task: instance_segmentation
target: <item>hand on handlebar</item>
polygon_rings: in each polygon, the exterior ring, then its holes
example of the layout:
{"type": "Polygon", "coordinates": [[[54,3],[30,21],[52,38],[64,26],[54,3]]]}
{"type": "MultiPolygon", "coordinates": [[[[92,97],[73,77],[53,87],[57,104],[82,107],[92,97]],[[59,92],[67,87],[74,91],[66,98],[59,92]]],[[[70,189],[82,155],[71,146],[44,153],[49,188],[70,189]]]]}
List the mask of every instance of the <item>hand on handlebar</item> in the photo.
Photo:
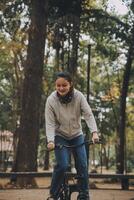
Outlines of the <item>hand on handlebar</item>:
{"type": "Polygon", "coordinates": [[[47,145],[47,149],[50,151],[54,149],[55,147],[55,146],[54,142],[49,142],[47,145]]]}
{"type": "Polygon", "coordinates": [[[92,138],[93,143],[97,143],[101,140],[100,139],[97,132],[93,132],[92,137],[92,138]]]}

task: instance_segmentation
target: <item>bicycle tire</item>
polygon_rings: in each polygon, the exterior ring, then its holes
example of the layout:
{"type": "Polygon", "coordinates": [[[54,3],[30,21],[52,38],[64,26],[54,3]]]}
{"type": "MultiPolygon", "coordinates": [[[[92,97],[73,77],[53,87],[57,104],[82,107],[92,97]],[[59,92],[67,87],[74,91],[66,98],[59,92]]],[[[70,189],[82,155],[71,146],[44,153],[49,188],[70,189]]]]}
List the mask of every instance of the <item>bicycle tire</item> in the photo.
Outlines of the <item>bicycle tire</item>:
{"type": "Polygon", "coordinates": [[[62,188],[64,189],[60,192],[57,200],[71,200],[71,197],[70,192],[68,188],[62,188]]]}
{"type": "Polygon", "coordinates": [[[71,200],[71,197],[69,189],[68,188],[65,192],[65,200],[71,200]]]}

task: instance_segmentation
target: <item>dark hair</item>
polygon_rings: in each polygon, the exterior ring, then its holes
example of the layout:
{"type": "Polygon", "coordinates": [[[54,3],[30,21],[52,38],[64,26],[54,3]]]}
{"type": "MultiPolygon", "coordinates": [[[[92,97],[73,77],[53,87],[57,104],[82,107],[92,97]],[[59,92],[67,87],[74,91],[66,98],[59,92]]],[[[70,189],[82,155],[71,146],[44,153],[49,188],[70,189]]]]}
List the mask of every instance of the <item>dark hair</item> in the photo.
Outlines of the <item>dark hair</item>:
{"type": "Polygon", "coordinates": [[[55,81],[59,78],[63,78],[69,82],[71,86],[69,91],[65,96],[61,96],[57,91],[57,95],[58,97],[60,102],[64,104],[67,104],[71,102],[74,95],[74,87],[72,83],[72,78],[70,73],[66,71],[62,71],[64,72],[60,72],[56,73],[55,80],[55,81]]]}
{"type": "Polygon", "coordinates": [[[71,82],[73,81],[70,73],[66,71],[62,71],[64,72],[57,72],[55,75],[55,81],[59,78],[63,78],[66,79],[69,83],[73,83],[71,82]]]}

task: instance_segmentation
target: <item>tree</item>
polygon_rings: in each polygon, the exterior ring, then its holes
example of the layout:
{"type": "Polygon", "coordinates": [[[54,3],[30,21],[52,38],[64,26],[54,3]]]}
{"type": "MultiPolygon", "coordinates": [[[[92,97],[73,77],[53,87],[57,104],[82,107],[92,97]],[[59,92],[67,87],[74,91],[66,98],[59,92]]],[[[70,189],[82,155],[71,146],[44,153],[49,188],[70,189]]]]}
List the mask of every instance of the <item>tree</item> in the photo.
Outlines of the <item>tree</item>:
{"type": "MultiPolygon", "coordinates": [[[[47,0],[35,0],[28,4],[29,6],[31,23],[29,31],[28,45],[27,54],[27,58],[24,71],[24,78],[22,98],[22,107],[20,120],[19,133],[19,138],[16,157],[13,170],[16,171],[37,171],[37,152],[39,136],[40,116],[40,106],[41,102],[42,84],[43,69],[44,55],[44,51],[46,34],[47,16],[47,0]]],[[[29,184],[29,180],[26,179],[25,182],[29,184]]],[[[24,184],[23,182],[22,180],[22,184],[24,184]]]]}
{"type": "Polygon", "coordinates": [[[114,16],[100,9],[92,9],[90,13],[86,12],[83,13],[85,14],[83,17],[84,22],[83,26],[89,27],[88,31],[93,39],[98,43],[98,50],[104,54],[106,57],[112,53],[113,56],[114,56],[113,52],[115,51],[110,52],[110,48],[108,49],[103,45],[102,41],[107,38],[107,43],[111,40],[118,42],[121,46],[125,47],[128,52],[126,56],[126,65],[124,65],[124,75],[122,79],[122,84],[119,109],[120,111],[118,115],[117,133],[117,172],[120,173],[124,173],[125,169],[125,152],[126,142],[125,144],[126,138],[125,132],[126,120],[126,100],[128,92],[129,87],[129,83],[134,55],[133,49],[134,49],[133,45],[134,41],[133,30],[134,17],[133,19],[134,4],[132,1],[130,5],[129,5],[128,1],[126,1],[130,7],[129,8],[130,11],[128,16],[125,16],[124,19],[119,18],[121,17],[114,16]],[[90,16],[89,19],[89,25],[84,19],[88,20],[87,19],[86,15],[90,16]],[[98,41],[99,37],[101,42],[98,41]]]}
{"type": "Polygon", "coordinates": [[[128,51],[127,60],[125,67],[122,86],[121,92],[120,103],[119,124],[119,135],[118,146],[119,144],[118,161],[119,161],[117,169],[118,171],[116,172],[120,173],[124,173],[126,169],[125,168],[125,154],[126,140],[126,136],[125,132],[126,128],[126,100],[128,92],[129,83],[132,66],[132,65],[134,58],[134,23],[133,25],[131,37],[133,39],[130,42],[128,51]]]}

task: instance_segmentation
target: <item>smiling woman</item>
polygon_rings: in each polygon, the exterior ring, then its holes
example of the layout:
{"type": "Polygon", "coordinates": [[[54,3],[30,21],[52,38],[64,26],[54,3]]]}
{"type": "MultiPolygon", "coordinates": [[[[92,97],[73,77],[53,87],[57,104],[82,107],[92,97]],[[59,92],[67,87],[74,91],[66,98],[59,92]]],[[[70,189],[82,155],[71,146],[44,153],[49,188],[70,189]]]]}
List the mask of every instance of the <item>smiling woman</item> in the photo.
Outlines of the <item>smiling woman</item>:
{"type": "Polygon", "coordinates": [[[112,8],[112,12],[113,11],[120,15],[125,15],[128,11],[128,9],[123,1],[119,0],[109,0],[108,3],[108,11],[111,11],[112,8]]]}
{"type": "MultiPolygon", "coordinates": [[[[82,129],[81,118],[82,114],[92,134],[92,141],[95,142],[99,140],[96,123],[91,109],[84,95],[79,91],[73,87],[73,82],[70,73],[66,72],[59,72],[56,74],[55,85],[56,90],[52,92],[48,98],[46,104],[45,114],[46,124],[46,134],[48,143],[46,147],[50,150],[57,146],[57,144],[63,145],[67,145],[71,146],[74,145],[78,145],[79,147],[73,149],[73,154],[75,162],[75,165],[78,175],[83,178],[80,180],[79,193],[79,197],[84,197],[85,200],[89,200],[89,183],[88,178],[87,157],[86,152],[85,145],[80,146],[84,141],[84,137],[82,129]]],[[[65,147],[60,150],[56,148],[55,149],[56,165],[55,165],[53,174],[52,179],[50,193],[51,199],[57,200],[57,196],[64,181],[65,173],[67,171],[69,164],[70,151],[65,147]]]]}

